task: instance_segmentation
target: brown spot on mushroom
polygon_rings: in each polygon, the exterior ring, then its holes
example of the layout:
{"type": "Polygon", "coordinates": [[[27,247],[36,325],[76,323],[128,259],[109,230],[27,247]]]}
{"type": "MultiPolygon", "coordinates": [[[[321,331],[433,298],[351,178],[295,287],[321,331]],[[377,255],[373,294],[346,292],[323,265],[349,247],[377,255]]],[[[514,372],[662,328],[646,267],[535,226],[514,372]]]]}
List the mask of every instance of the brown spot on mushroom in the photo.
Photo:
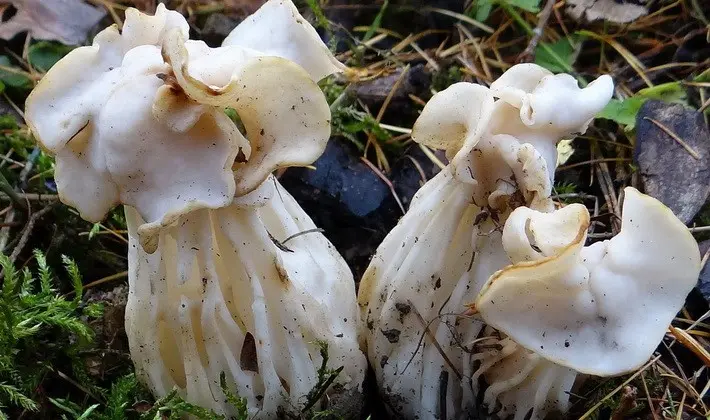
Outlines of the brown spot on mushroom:
{"type": "Polygon", "coordinates": [[[409,314],[411,311],[411,307],[409,304],[401,303],[395,303],[395,307],[400,314],[399,316],[400,322],[403,322],[405,316],[409,314]]]}
{"type": "Polygon", "coordinates": [[[249,332],[247,332],[244,340],[240,355],[240,366],[242,370],[252,372],[259,373],[257,350],[256,349],[256,343],[253,335],[249,332]]]}
{"type": "Polygon", "coordinates": [[[401,331],[396,329],[390,329],[388,330],[381,330],[382,333],[387,339],[390,343],[396,343],[399,341],[399,337],[401,333],[401,331]]]}
{"type": "Polygon", "coordinates": [[[179,84],[172,70],[170,73],[159,73],[155,75],[165,83],[173,92],[183,92],[182,88],[179,84]]]}
{"type": "Polygon", "coordinates": [[[281,265],[278,260],[275,256],[274,261],[274,265],[278,274],[279,278],[281,282],[285,289],[289,286],[290,282],[290,281],[287,270],[283,267],[281,265]]]}
{"type": "Polygon", "coordinates": [[[238,152],[236,157],[235,162],[239,163],[243,163],[247,162],[247,159],[245,154],[242,149],[242,147],[239,147],[238,152]]]}
{"type": "Polygon", "coordinates": [[[283,378],[279,375],[278,377],[280,381],[282,386],[288,395],[289,393],[290,395],[290,386],[288,382],[283,378]]]}

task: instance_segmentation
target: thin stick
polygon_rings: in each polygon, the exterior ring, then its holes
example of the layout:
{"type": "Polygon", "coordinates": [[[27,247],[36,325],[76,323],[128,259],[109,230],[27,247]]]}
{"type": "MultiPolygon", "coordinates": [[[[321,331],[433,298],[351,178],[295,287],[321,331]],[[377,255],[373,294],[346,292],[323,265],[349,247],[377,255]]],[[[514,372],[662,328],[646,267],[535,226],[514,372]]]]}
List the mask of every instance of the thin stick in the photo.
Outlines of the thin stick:
{"type": "MultiPolygon", "coordinates": [[[[710,353],[701,345],[689,334],[685,331],[675,327],[670,326],[670,331],[675,338],[682,344],[697,356],[705,365],[710,367],[710,353]]],[[[681,374],[685,373],[681,370],[680,370],[681,374]]],[[[687,378],[683,379],[687,382],[687,378]]]]}
{"type": "Polygon", "coordinates": [[[645,376],[645,372],[642,372],[641,378],[644,390],[649,407],[649,409],[651,412],[652,416],[654,420],[659,420],[654,406],[650,394],[646,381],[645,376]]]}
{"type": "MultiPolygon", "coordinates": [[[[22,200],[24,205],[24,201],[55,201],[59,199],[59,196],[55,194],[19,193],[15,193],[16,196],[22,200]]],[[[12,200],[14,199],[5,194],[0,194],[0,200],[5,201],[12,200]]]]}
{"type": "Polygon", "coordinates": [[[426,145],[420,144],[419,145],[420,148],[423,152],[440,170],[445,168],[446,165],[439,159],[438,158],[426,145]]]}
{"type": "Polygon", "coordinates": [[[3,175],[0,172],[0,190],[16,204],[20,208],[27,211],[27,206],[25,202],[18,196],[14,189],[3,175]]]}
{"type": "Polygon", "coordinates": [[[544,33],[544,29],[551,15],[556,0],[547,0],[538,20],[536,27],[532,30],[532,36],[525,50],[519,55],[518,60],[520,62],[529,62],[534,60],[535,56],[535,51],[538,44],[544,33]]]}
{"type": "Polygon", "coordinates": [[[710,98],[707,98],[709,99],[705,101],[699,109],[698,111],[702,113],[710,106],[710,98]]]}
{"type": "Polygon", "coordinates": [[[32,214],[23,230],[19,240],[17,244],[12,252],[10,256],[10,261],[14,263],[17,258],[25,246],[34,227],[37,221],[50,211],[53,209],[53,205],[51,204],[37,212],[32,214]]]}
{"type": "Polygon", "coordinates": [[[404,215],[406,212],[402,203],[397,194],[391,181],[374,165],[370,161],[363,157],[361,159],[389,188],[395,200],[404,215]]]}
{"type": "Polygon", "coordinates": [[[435,346],[446,363],[452,370],[457,376],[460,381],[464,376],[455,368],[455,366],[449,358],[441,347],[433,333],[429,329],[428,323],[424,319],[419,312],[412,302],[408,300],[408,303],[412,309],[414,313],[421,323],[425,330],[425,334],[429,337],[433,344],[435,346]]]}
{"type": "Polygon", "coordinates": [[[710,226],[699,226],[701,227],[696,227],[688,228],[688,230],[692,233],[696,233],[710,231],[710,226]]]}
{"type": "Polygon", "coordinates": [[[317,233],[322,233],[325,231],[321,228],[313,228],[296,233],[288,237],[281,242],[281,244],[284,244],[293,239],[302,235],[310,233],[314,233],[319,232],[317,233]]]}
{"type": "Polygon", "coordinates": [[[610,173],[606,162],[602,162],[596,165],[597,175],[600,187],[605,198],[606,203],[611,213],[617,217],[611,219],[613,233],[617,233],[620,231],[621,225],[620,209],[618,197],[616,195],[610,173]]]}
{"type": "MultiPolygon", "coordinates": [[[[101,285],[118,279],[124,278],[128,276],[128,271],[123,271],[121,272],[107,276],[89,283],[83,286],[84,289],[86,289],[101,285]]],[[[73,291],[68,293],[70,294],[74,292],[73,291]]]]}

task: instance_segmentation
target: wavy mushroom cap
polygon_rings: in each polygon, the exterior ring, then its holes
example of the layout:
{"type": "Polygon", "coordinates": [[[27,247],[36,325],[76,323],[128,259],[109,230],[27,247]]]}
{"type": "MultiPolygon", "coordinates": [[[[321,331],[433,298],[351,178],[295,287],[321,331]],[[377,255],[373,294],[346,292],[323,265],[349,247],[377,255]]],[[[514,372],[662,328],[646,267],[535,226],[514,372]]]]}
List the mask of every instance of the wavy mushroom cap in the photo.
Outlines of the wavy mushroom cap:
{"type": "Polygon", "coordinates": [[[490,88],[494,97],[499,98],[496,109],[492,114],[490,131],[495,134],[507,134],[518,138],[521,143],[529,143],[544,159],[548,177],[552,180],[557,162],[556,144],[561,139],[572,138],[585,132],[595,115],[605,107],[613,95],[613,82],[610,76],[604,74],[581,89],[576,79],[568,74],[554,74],[536,64],[524,63],[513,66],[491,84],[490,88]]]}
{"type": "Polygon", "coordinates": [[[481,206],[486,199],[494,209],[500,196],[506,196],[518,189],[524,194],[526,203],[537,209],[551,210],[549,200],[557,155],[556,144],[560,139],[584,132],[594,115],[604,107],[613,94],[613,84],[609,76],[603,76],[581,89],[571,75],[554,75],[536,64],[521,64],[512,67],[488,88],[470,83],[457,83],[434,95],[424,108],[412,131],[412,138],[419,143],[433,148],[445,150],[456,178],[464,182],[482,185],[475,200],[481,206]]]}
{"type": "Polygon", "coordinates": [[[234,45],[254,49],[268,55],[279,56],[300,65],[310,74],[315,82],[327,76],[337,72],[343,71],[346,67],[335,58],[320,38],[317,32],[300,14],[291,0],[269,0],[256,12],[249,16],[234,29],[223,42],[222,46],[230,46],[234,45]]]}
{"type": "Polygon", "coordinates": [[[505,333],[519,344],[555,363],[585,373],[603,376],[619,375],[634,370],[646,362],[662,339],[670,322],[682,306],[687,295],[695,284],[700,270],[700,253],[696,242],[685,226],[670,210],[657,200],[628,187],[625,191],[621,232],[613,238],[584,248],[589,217],[586,207],[573,205],[546,215],[521,207],[511,214],[504,228],[504,247],[514,263],[492,276],[481,291],[475,304],[486,323],[505,333]]]}
{"type": "Polygon", "coordinates": [[[112,26],[97,35],[92,46],[78,48],[57,63],[38,84],[26,102],[27,121],[41,145],[56,157],[55,176],[62,201],[76,208],[86,220],[100,221],[112,207],[122,203],[134,207],[146,222],[138,231],[143,246],[151,253],[157,245],[157,232],[183,214],[202,208],[219,208],[229,205],[234,198],[255,190],[274,169],[286,166],[310,164],[323,152],[330,133],[330,113],[326,100],[314,80],[340,69],[321,40],[312,36],[315,31],[298,13],[290,0],[270,0],[256,18],[248,20],[230,36],[231,45],[212,49],[202,42],[188,40],[189,27],[183,16],[159,4],[155,16],[145,15],[134,9],[127,9],[123,32],[112,26]],[[311,35],[278,42],[279,37],[300,32],[271,32],[267,38],[257,36],[271,27],[270,17],[276,17],[286,28],[296,27],[303,33],[311,35]],[[246,129],[248,142],[224,112],[225,107],[235,109],[246,129]],[[304,67],[283,57],[298,59],[304,67]]]}

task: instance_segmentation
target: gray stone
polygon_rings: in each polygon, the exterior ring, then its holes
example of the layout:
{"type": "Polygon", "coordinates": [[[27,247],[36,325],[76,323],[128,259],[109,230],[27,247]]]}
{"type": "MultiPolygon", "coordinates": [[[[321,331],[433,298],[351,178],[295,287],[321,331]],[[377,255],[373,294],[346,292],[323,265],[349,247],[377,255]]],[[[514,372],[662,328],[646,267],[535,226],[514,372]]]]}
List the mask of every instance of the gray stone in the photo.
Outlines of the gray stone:
{"type": "Polygon", "coordinates": [[[655,100],[648,100],[638,112],[636,128],[637,132],[634,159],[638,165],[646,193],[658,199],[671,209],[685,224],[689,223],[707,200],[710,193],[710,135],[701,113],[686,108],[679,104],[671,104],[655,100]],[[683,146],[649,119],[656,121],[670,130],[698,154],[699,159],[694,158],[683,146]]]}
{"type": "Polygon", "coordinates": [[[212,13],[206,20],[201,33],[201,38],[210,46],[215,47],[219,46],[234,28],[238,25],[238,21],[220,13],[212,13]]]}

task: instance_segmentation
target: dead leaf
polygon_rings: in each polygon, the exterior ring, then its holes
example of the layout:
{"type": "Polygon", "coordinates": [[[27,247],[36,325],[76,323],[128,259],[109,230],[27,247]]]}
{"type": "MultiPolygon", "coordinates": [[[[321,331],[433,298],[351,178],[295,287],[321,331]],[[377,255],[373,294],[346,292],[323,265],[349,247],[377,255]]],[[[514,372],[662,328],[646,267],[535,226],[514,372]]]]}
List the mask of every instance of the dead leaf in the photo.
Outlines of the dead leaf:
{"type": "Polygon", "coordinates": [[[0,23],[0,38],[8,40],[21,32],[28,31],[33,39],[54,40],[70,45],[80,44],[86,39],[89,32],[106,14],[105,10],[93,7],[80,0],[12,0],[11,4],[17,9],[17,13],[7,21],[0,23]]]}
{"type": "Polygon", "coordinates": [[[642,5],[626,0],[567,0],[567,13],[575,19],[580,20],[583,16],[589,22],[600,20],[604,20],[615,23],[626,23],[631,22],[648,13],[648,10],[642,5]]]}

